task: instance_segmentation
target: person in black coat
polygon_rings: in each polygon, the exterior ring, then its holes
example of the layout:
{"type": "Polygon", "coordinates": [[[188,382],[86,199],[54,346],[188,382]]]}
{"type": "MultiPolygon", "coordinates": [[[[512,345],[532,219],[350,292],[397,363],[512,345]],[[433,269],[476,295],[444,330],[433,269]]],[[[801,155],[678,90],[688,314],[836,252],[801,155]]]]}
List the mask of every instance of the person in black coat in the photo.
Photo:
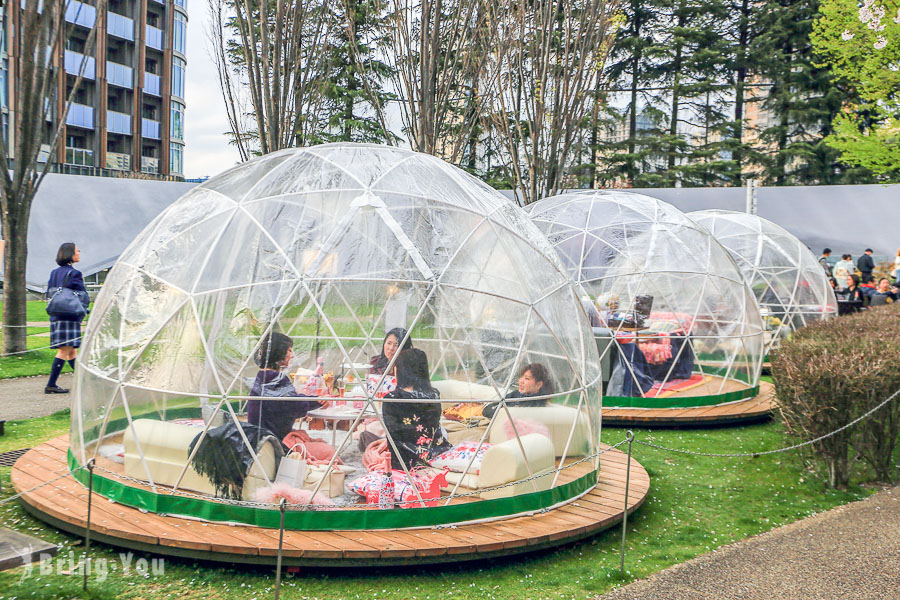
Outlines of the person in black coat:
{"type": "MultiPolygon", "coordinates": [[[[297,393],[291,380],[281,371],[291,363],[293,356],[292,351],[293,339],[281,333],[273,332],[262,341],[254,354],[254,360],[260,369],[251,387],[250,395],[261,397],[307,397],[297,393]]],[[[290,433],[297,418],[305,417],[308,411],[327,404],[327,401],[312,400],[290,400],[268,401],[254,399],[248,400],[246,409],[249,423],[269,431],[281,441],[290,433]]]]}
{"type": "MultiPolygon", "coordinates": [[[[58,350],[52,364],[50,376],[44,390],[45,394],[68,393],[69,390],[58,386],[57,381],[67,361],[74,371],[77,351],[81,344],[81,319],[75,320],[50,314],[49,318],[50,322],[50,348],[58,350]]],[[[80,261],[80,251],[74,243],[68,242],[61,245],[57,254],[56,261],[59,266],[51,272],[48,284],[48,291],[61,286],[77,291],[86,310],[90,301],[83,279],[82,273],[71,265],[80,261]]]]}
{"type": "Polygon", "coordinates": [[[870,275],[871,276],[875,266],[872,256],[873,251],[871,248],[867,248],[864,253],[857,261],[857,267],[860,271],[864,283],[870,275]]]}
{"type": "MultiPolygon", "coordinates": [[[[506,406],[545,406],[548,402],[544,396],[553,394],[553,384],[545,367],[539,363],[532,363],[526,365],[522,368],[518,382],[518,389],[506,395],[506,406]]],[[[482,415],[486,417],[491,418],[499,407],[500,402],[493,402],[488,404],[483,408],[482,415]]]]}

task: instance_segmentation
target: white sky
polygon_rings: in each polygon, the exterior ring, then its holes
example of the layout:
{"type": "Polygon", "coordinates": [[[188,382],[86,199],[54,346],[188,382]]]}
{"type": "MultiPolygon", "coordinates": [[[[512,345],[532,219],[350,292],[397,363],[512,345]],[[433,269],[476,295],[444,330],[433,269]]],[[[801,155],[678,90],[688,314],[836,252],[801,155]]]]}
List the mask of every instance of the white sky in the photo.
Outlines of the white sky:
{"type": "Polygon", "coordinates": [[[188,0],[189,22],[187,32],[186,107],[185,122],[185,155],[184,174],[188,179],[214,175],[236,164],[239,159],[238,152],[230,145],[225,134],[229,129],[225,108],[218,85],[214,63],[209,55],[209,46],[206,33],[208,18],[207,3],[203,0],[188,0]]]}

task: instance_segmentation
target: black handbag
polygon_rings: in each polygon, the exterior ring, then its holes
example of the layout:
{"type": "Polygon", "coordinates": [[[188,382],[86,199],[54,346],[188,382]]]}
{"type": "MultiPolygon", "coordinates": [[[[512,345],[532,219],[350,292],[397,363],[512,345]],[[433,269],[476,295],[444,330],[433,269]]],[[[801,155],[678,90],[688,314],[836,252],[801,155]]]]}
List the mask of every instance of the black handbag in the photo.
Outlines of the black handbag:
{"type": "Polygon", "coordinates": [[[82,320],[87,313],[87,309],[80,296],[85,293],[68,288],[71,276],[71,270],[65,277],[63,286],[48,289],[48,303],[45,311],[51,316],[54,316],[62,320],[73,320],[78,321],[82,320]]]}

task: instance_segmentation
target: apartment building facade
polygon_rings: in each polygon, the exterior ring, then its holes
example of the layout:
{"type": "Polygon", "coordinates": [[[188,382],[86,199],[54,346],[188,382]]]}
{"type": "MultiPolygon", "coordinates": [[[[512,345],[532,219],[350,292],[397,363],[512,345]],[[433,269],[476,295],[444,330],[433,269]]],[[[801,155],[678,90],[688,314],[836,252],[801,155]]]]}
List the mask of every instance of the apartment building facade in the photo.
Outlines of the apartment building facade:
{"type": "MultiPolygon", "coordinates": [[[[85,174],[124,175],[142,173],[150,177],[183,178],[184,149],[187,0],[109,0],[103,14],[97,11],[94,0],[66,0],[66,38],[50,59],[57,68],[57,89],[48,116],[48,131],[55,125],[79,72],[83,69],[83,80],[67,113],[64,132],[53,156],[43,156],[54,164],[54,171],[85,174]],[[93,52],[86,53],[86,44],[92,28],[98,28],[93,52]]],[[[27,0],[5,2],[0,45],[0,108],[6,140],[13,134],[8,123],[13,123],[17,82],[10,65],[14,65],[22,10],[27,0]]]]}

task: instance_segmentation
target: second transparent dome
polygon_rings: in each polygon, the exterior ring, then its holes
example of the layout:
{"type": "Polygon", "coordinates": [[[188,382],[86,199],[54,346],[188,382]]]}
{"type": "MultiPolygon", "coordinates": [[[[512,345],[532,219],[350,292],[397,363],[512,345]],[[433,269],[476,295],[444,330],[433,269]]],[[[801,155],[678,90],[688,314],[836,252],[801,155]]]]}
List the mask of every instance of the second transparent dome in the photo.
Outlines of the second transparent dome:
{"type": "Polygon", "coordinates": [[[595,334],[615,340],[606,351],[619,355],[611,366],[612,374],[604,404],[655,407],[691,403],[690,398],[708,397],[711,401],[727,401],[757,385],[762,357],[762,326],[756,301],[731,256],[708,232],[670,204],[642,194],[612,191],[588,191],[568,193],[542,200],[527,207],[533,222],[545,233],[572,276],[583,287],[595,311],[595,334]],[[626,398],[653,398],[655,402],[642,404],[626,398]]]}

